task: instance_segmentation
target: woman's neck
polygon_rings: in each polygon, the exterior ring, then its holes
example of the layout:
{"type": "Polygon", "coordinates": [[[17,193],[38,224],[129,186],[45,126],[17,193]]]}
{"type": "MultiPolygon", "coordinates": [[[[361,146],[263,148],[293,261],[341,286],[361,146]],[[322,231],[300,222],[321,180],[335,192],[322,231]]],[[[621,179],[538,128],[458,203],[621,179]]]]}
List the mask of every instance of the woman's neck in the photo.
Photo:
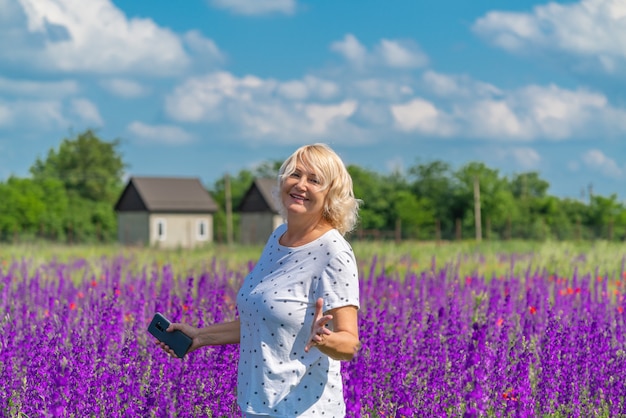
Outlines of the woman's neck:
{"type": "Polygon", "coordinates": [[[286,232],[280,237],[279,242],[281,245],[289,247],[295,247],[304,245],[318,238],[328,231],[332,229],[332,227],[328,222],[321,220],[314,222],[299,222],[296,220],[288,219],[286,232]]]}

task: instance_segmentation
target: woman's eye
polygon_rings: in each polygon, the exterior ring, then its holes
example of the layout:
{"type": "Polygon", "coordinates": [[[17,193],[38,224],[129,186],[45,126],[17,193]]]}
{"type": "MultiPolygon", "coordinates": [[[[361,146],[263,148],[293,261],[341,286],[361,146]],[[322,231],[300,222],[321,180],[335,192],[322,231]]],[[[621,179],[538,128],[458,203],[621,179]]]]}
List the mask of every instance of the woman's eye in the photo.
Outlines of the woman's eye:
{"type": "Polygon", "coordinates": [[[290,177],[297,178],[301,177],[300,176],[299,174],[294,172],[294,173],[291,174],[290,177]]]}
{"type": "Polygon", "coordinates": [[[321,184],[319,183],[321,182],[317,179],[314,178],[310,179],[311,182],[317,185],[321,184]]]}

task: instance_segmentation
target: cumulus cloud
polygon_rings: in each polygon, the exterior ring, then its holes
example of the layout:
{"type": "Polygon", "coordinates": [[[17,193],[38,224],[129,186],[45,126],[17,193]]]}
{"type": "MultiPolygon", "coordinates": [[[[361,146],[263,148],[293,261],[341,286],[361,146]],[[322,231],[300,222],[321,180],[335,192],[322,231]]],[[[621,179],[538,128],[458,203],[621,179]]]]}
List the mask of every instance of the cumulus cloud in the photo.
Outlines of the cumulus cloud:
{"type": "Polygon", "coordinates": [[[289,15],[293,14],[296,9],[296,0],[211,0],[210,3],[215,7],[228,10],[234,14],[247,15],[263,15],[277,13],[289,15]]]}
{"type": "Polygon", "coordinates": [[[190,59],[185,46],[195,51],[209,51],[219,58],[219,52],[214,44],[197,33],[187,34],[184,40],[168,29],[160,27],[150,19],[133,18],[129,19],[109,0],[91,0],[86,8],[80,0],[2,0],[3,6],[7,6],[12,18],[9,25],[0,26],[0,37],[4,41],[0,47],[0,57],[4,62],[50,72],[86,72],[106,74],[126,73],[130,72],[166,75],[179,73],[189,65],[190,59]]]}
{"type": "Polygon", "coordinates": [[[490,12],[476,21],[472,27],[475,32],[492,43],[511,52],[558,51],[568,55],[585,58],[595,58],[595,63],[608,72],[614,72],[626,64],[626,26],[624,22],[626,18],[626,6],[622,0],[583,0],[578,2],[563,4],[553,2],[535,7],[529,13],[497,11],[490,12]]]}
{"type": "Polygon", "coordinates": [[[147,93],[147,89],[141,84],[135,81],[127,79],[119,78],[111,78],[113,79],[102,80],[100,83],[101,86],[114,95],[124,98],[137,98],[143,96],[147,93]]]}
{"type": "Polygon", "coordinates": [[[394,118],[397,128],[406,132],[419,132],[425,134],[443,136],[450,136],[455,130],[450,119],[445,113],[438,110],[434,104],[422,99],[417,98],[405,103],[391,106],[391,112],[394,118]]]}
{"type": "MultiPolygon", "coordinates": [[[[474,91],[461,89],[455,83],[448,83],[442,89],[448,94],[463,92],[463,100],[458,100],[458,95],[450,100],[428,101],[422,98],[417,98],[404,102],[390,105],[396,126],[400,130],[407,132],[420,132],[443,136],[458,136],[481,139],[510,140],[565,140],[587,134],[602,135],[613,135],[617,132],[623,133],[626,129],[626,110],[611,106],[603,94],[582,89],[570,90],[551,85],[547,86],[532,85],[509,91],[502,91],[496,88],[482,88],[474,91]]],[[[445,76],[446,81],[452,80],[445,76]]]]}
{"type": "Polygon", "coordinates": [[[428,56],[422,52],[418,44],[410,40],[393,40],[383,39],[370,51],[352,34],[346,34],[342,40],[333,42],[330,47],[331,50],[341,55],[352,65],[361,69],[367,67],[381,67],[401,69],[408,69],[424,67],[428,64],[428,56]]]}
{"type": "Polygon", "coordinates": [[[334,121],[347,119],[354,114],[358,104],[354,101],[345,101],[336,105],[309,105],[304,107],[304,113],[310,122],[310,128],[313,134],[327,134],[334,121]]]}
{"type": "Polygon", "coordinates": [[[183,129],[177,126],[169,125],[149,125],[138,121],[134,121],[129,125],[127,129],[139,143],[148,144],[181,145],[187,144],[194,141],[194,137],[183,129]]]}
{"type": "Polygon", "coordinates": [[[230,124],[246,138],[253,138],[269,137],[287,143],[297,142],[308,138],[327,138],[331,136],[342,136],[347,140],[358,138],[357,129],[349,120],[357,112],[358,104],[355,100],[345,99],[335,99],[338,89],[336,84],[312,77],[282,83],[271,79],[263,79],[253,76],[237,77],[227,72],[214,72],[201,77],[190,78],[179,86],[166,98],[165,109],[168,116],[177,121],[187,122],[220,123],[230,124]]]}
{"type": "Polygon", "coordinates": [[[626,167],[620,167],[616,161],[606,155],[601,151],[597,149],[591,149],[582,155],[582,161],[587,168],[601,173],[607,177],[618,179],[623,178],[626,171],[626,167]]]}

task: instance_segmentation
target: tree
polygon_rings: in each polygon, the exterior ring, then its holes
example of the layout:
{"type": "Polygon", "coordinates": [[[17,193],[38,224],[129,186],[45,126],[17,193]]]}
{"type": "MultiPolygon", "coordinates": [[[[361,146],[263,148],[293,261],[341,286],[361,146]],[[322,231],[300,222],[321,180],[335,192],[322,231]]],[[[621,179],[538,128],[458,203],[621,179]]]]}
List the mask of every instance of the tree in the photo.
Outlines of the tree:
{"type": "Polygon", "coordinates": [[[506,178],[500,177],[498,170],[491,169],[482,163],[472,162],[460,168],[455,174],[458,184],[456,194],[458,201],[463,203],[464,207],[463,215],[463,222],[469,236],[473,235],[475,226],[474,217],[474,180],[478,178],[480,189],[480,205],[483,223],[488,227],[482,229],[490,234],[490,229],[502,235],[511,214],[515,214],[517,208],[506,178]]]}
{"type": "Polygon", "coordinates": [[[101,140],[92,130],[88,130],[71,139],[64,139],[57,150],[50,149],[45,160],[38,158],[30,170],[35,181],[52,178],[58,179],[63,183],[68,194],[92,201],[101,201],[113,204],[116,200],[123,187],[122,180],[123,172],[126,167],[118,150],[120,140],[114,140],[109,142],[101,140]]]}
{"type": "Polygon", "coordinates": [[[14,177],[10,177],[6,184],[0,184],[0,215],[0,233],[5,240],[10,239],[14,233],[26,234],[33,236],[36,234],[44,217],[46,210],[43,200],[43,191],[33,180],[14,177]]]}
{"type": "Polygon", "coordinates": [[[415,196],[432,210],[433,222],[439,221],[443,235],[451,236],[453,232],[456,216],[455,211],[453,175],[450,165],[440,160],[418,164],[410,168],[408,172],[411,180],[410,187],[415,196]]]}
{"type": "Polygon", "coordinates": [[[372,171],[353,165],[349,165],[347,169],[352,178],[355,197],[364,201],[359,212],[359,228],[365,230],[382,230],[389,229],[390,225],[385,214],[389,213],[391,206],[391,202],[390,195],[385,194],[385,188],[380,175],[372,171]]]}
{"type": "Polygon", "coordinates": [[[393,198],[394,206],[394,210],[396,217],[401,223],[403,232],[411,238],[422,238],[427,239],[434,237],[434,227],[435,223],[434,212],[429,200],[425,198],[418,198],[411,192],[407,190],[400,190],[395,193],[393,198]]]}

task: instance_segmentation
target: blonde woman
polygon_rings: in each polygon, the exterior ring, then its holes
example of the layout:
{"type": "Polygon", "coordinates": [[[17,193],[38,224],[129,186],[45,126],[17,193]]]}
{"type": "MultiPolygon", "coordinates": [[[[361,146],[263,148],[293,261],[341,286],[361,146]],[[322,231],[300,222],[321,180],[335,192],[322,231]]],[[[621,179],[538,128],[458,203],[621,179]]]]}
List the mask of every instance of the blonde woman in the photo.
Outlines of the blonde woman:
{"type": "MultiPolygon", "coordinates": [[[[189,352],[207,345],[240,344],[237,384],[238,404],[246,417],[263,416],[283,417],[310,416],[340,417],[345,415],[340,362],[352,359],[360,348],[357,317],[359,306],[359,287],[356,261],[351,247],[343,236],[355,226],[360,201],[354,197],[351,178],[342,161],[332,149],[323,143],[300,147],[285,161],[279,171],[277,193],[282,214],[286,221],[272,233],[255,267],[245,279],[237,296],[238,320],[209,326],[199,329],[186,324],[172,324],[168,330],[181,330],[193,339],[189,352]]],[[[176,356],[166,345],[156,342],[173,356],[176,356]]]]}

